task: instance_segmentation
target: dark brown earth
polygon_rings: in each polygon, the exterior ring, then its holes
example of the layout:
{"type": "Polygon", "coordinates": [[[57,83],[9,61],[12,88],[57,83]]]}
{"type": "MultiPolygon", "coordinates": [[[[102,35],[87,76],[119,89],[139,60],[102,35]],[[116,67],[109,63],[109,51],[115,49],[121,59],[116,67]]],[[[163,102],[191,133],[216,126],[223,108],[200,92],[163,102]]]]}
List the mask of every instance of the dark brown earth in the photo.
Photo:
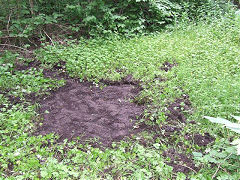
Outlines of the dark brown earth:
{"type": "MultiPolygon", "coordinates": [[[[192,112],[190,101],[188,95],[184,95],[173,102],[168,104],[165,114],[167,118],[167,123],[161,126],[147,127],[143,125],[135,126],[139,122],[137,117],[141,117],[144,107],[144,103],[135,102],[134,98],[142,91],[138,81],[133,80],[132,76],[128,76],[119,81],[110,81],[102,80],[101,83],[107,85],[102,89],[89,82],[80,83],[75,80],[68,77],[64,72],[65,66],[65,62],[61,62],[53,67],[53,70],[44,70],[43,72],[46,77],[57,79],[64,78],[67,82],[65,86],[60,88],[56,91],[51,92],[51,95],[45,99],[40,100],[33,95],[25,98],[32,102],[40,102],[41,106],[39,111],[43,120],[43,125],[38,127],[36,134],[40,134],[44,135],[50,133],[55,133],[60,136],[60,140],[80,137],[80,141],[84,142],[90,138],[99,138],[99,142],[104,146],[111,146],[113,141],[118,141],[133,134],[145,130],[155,133],[154,137],[150,140],[141,139],[140,141],[143,145],[148,146],[156,142],[157,139],[162,139],[171,145],[175,142],[176,135],[180,135],[184,124],[188,123],[184,114],[192,112]],[[131,98],[133,102],[129,102],[131,98]],[[139,127],[136,129],[133,127],[139,127]]],[[[192,171],[198,171],[191,156],[172,148],[165,151],[162,155],[169,160],[168,165],[172,166],[174,172],[182,172],[186,174],[192,171]]],[[[215,140],[207,132],[203,135],[197,134],[184,136],[186,140],[190,140],[199,146],[205,146],[215,140]]],[[[28,67],[20,64],[16,64],[16,70],[24,70],[30,67],[36,67],[40,64],[37,62],[31,62],[28,67]]],[[[175,65],[167,62],[163,65],[162,70],[168,71],[175,65]]],[[[19,102],[13,96],[8,98],[13,104],[19,102]]],[[[181,150],[181,141],[178,146],[181,150]]],[[[195,124],[192,120],[190,123],[195,124]]]]}
{"type": "Polygon", "coordinates": [[[167,108],[168,112],[166,114],[168,123],[169,122],[171,122],[175,124],[179,122],[184,123],[186,122],[186,118],[184,114],[184,112],[190,112],[191,110],[191,103],[188,95],[183,95],[182,97],[177,99],[173,102],[169,104],[167,108]]]}
{"type": "Polygon", "coordinates": [[[167,110],[165,113],[166,119],[166,123],[160,126],[159,130],[158,131],[162,134],[156,135],[155,139],[156,138],[162,135],[163,135],[168,138],[170,145],[172,141],[170,137],[173,136],[175,137],[177,132],[180,134],[181,131],[183,126],[187,123],[185,114],[188,113],[192,112],[191,103],[188,95],[184,94],[182,97],[178,98],[173,102],[169,103],[168,104],[166,108],[167,110]]]}
{"type": "Polygon", "coordinates": [[[198,171],[198,169],[195,165],[191,157],[189,157],[185,154],[177,152],[175,149],[169,149],[165,151],[164,150],[163,156],[167,157],[169,158],[169,162],[167,162],[167,164],[173,167],[173,172],[182,172],[186,174],[193,171],[198,171]]]}
{"type": "Polygon", "coordinates": [[[131,134],[134,125],[138,121],[136,117],[140,117],[143,112],[143,106],[138,105],[129,101],[139,93],[139,88],[126,82],[119,85],[110,85],[103,88],[102,90],[91,83],[87,82],[80,83],[69,79],[64,87],[61,87],[48,98],[40,102],[41,106],[40,112],[44,120],[42,126],[38,128],[38,134],[44,135],[52,132],[58,134],[61,139],[71,139],[74,137],[80,136],[83,141],[90,138],[99,138],[100,142],[105,146],[109,146],[114,141],[118,141],[131,134]]]}
{"type": "MultiPolygon", "coordinates": [[[[169,143],[167,144],[175,146],[176,136],[183,136],[181,132],[186,123],[188,123],[186,117],[186,113],[191,113],[192,111],[191,103],[188,95],[184,94],[182,97],[178,98],[173,102],[168,104],[167,108],[167,112],[165,114],[167,117],[166,124],[162,125],[159,130],[155,132],[155,136],[153,137],[154,141],[158,140],[159,141],[164,140],[164,143],[169,143]]],[[[179,142],[177,146],[180,149],[182,149],[180,154],[179,150],[172,148],[164,151],[163,156],[167,159],[169,159],[168,165],[172,166],[174,172],[182,172],[186,174],[192,171],[197,171],[199,170],[194,163],[192,155],[183,153],[186,148],[183,142],[179,142]]],[[[198,134],[190,135],[184,134],[185,139],[191,141],[199,146],[205,146],[214,141],[215,139],[207,133],[203,135],[198,134]]],[[[195,121],[190,121],[191,124],[195,124],[195,121]]]]}
{"type": "Polygon", "coordinates": [[[215,138],[213,137],[208,133],[204,133],[204,135],[196,134],[194,135],[193,140],[194,138],[194,143],[198,145],[199,146],[206,146],[211,143],[215,141],[215,138]]]}
{"type": "Polygon", "coordinates": [[[204,133],[203,135],[197,133],[195,134],[185,134],[184,138],[187,140],[193,141],[193,143],[201,147],[204,147],[211,143],[215,141],[215,138],[213,137],[208,133],[204,133]]]}
{"type": "Polygon", "coordinates": [[[160,69],[166,71],[166,72],[170,70],[175,66],[178,64],[174,63],[170,63],[166,61],[166,63],[165,61],[160,69]]]}
{"type": "Polygon", "coordinates": [[[3,104],[0,104],[0,112],[4,111],[2,110],[5,109],[7,110],[12,108],[12,106],[18,104],[22,102],[20,98],[18,97],[16,97],[12,95],[8,95],[7,92],[9,91],[1,91],[0,89],[0,95],[1,95],[5,96],[10,103],[11,104],[7,104],[9,105],[7,106],[3,104]]]}
{"type": "Polygon", "coordinates": [[[32,61],[27,64],[21,63],[23,62],[16,61],[14,65],[14,71],[20,71],[27,70],[31,68],[39,68],[39,67],[41,63],[42,62],[37,61],[33,60],[35,61],[32,61]]]}

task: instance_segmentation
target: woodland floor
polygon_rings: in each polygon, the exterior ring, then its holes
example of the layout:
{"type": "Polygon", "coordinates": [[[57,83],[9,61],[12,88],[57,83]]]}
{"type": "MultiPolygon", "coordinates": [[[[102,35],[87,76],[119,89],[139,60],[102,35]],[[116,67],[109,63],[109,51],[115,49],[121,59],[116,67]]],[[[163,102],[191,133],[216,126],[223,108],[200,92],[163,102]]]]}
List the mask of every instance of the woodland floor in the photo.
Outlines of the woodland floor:
{"type": "MultiPolygon", "coordinates": [[[[142,90],[140,82],[133,80],[131,74],[120,81],[112,81],[102,80],[99,87],[90,82],[79,82],[79,80],[70,78],[64,73],[62,73],[55,67],[54,71],[48,70],[44,70],[45,77],[56,79],[65,79],[66,85],[54,91],[48,96],[37,100],[40,105],[39,113],[42,120],[41,125],[37,124],[37,129],[34,135],[45,135],[51,133],[58,135],[60,143],[65,139],[72,140],[78,137],[81,143],[89,143],[95,147],[100,147],[104,149],[106,147],[111,148],[112,143],[131,137],[141,132],[146,131],[150,133],[155,134],[152,143],[158,138],[163,138],[161,131],[164,132],[164,138],[168,138],[170,143],[175,140],[171,137],[177,132],[182,130],[178,123],[187,123],[184,112],[191,112],[191,104],[188,95],[177,99],[168,105],[166,114],[168,124],[161,127],[155,126],[148,126],[140,122],[144,109],[144,103],[138,103],[134,100],[142,90]]],[[[196,166],[191,156],[187,156],[185,153],[181,153],[174,149],[168,149],[162,155],[170,160],[167,164],[173,167],[173,171],[187,173],[200,170],[196,166]]],[[[215,140],[207,132],[204,135],[196,134],[194,136],[186,134],[185,140],[191,140],[199,146],[206,146],[215,140]]],[[[177,64],[165,62],[160,70],[168,71],[177,64]]],[[[141,144],[146,145],[152,142],[141,139],[141,144]]],[[[36,62],[29,65],[37,67],[36,62]]],[[[30,101],[36,101],[33,95],[30,101]]],[[[193,120],[191,123],[196,124],[193,120]]],[[[25,69],[30,67],[25,67],[25,69]]]]}
{"type": "MultiPolygon", "coordinates": [[[[4,178],[25,179],[154,179],[211,179],[229,176],[239,180],[239,158],[228,148],[230,144],[237,136],[221,127],[206,120],[205,116],[228,118],[232,115],[238,114],[239,110],[239,40],[237,36],[239,29],[226,31],[220,23],[218,27],[203,24],[191,29],[161,33],[157,35],[129,39],[93,40],[79,41],[79,44],[72,43],[64,45],[54,46],[49,45],[21,54],[15,54],[16,48],[6,47],[0,50],[6,52],[0,59],[0,128],[0,172],[4,178]]],[[[226,28],[230,27],[227,23],[226,28]]]]}

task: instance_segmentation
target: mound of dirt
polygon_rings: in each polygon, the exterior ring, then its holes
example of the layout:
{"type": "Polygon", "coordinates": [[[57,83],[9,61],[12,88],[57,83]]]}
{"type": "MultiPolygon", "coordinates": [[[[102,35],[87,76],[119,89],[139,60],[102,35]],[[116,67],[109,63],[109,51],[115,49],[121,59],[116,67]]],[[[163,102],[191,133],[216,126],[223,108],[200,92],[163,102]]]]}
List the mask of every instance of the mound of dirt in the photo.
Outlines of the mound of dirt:
{"type": "Polygon", "coordinates": [[[61,138],[59,139],[70,139],[74,137],[80,136],[81,140],[85,140],[91,138],[99,138],[100,142],[105,146],[109,146],[114,141],[118,141],[131,134],[131,131],[137,120],[137,119],[143,112],[144,107],[130,102],[130,99],[137,95],[140,91],[138,87],[128,83],[115,84],[107,86],[102,89],[93,85],[92,83],[86,82],[80,83],[73,80],[68,80],[65,86],[60,88],[47,98],[40,102],[41,105],[40,112],[44,120],[43,125],[38,128],[37,133],[44,135],[52,132],[58,134],[61,138]]]}

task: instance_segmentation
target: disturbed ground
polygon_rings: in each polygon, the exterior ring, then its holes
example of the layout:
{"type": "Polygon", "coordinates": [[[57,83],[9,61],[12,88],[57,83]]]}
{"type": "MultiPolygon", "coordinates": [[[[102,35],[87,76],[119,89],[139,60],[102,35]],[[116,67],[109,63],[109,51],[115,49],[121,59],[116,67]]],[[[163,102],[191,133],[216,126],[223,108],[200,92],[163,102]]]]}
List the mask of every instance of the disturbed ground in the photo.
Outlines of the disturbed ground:
{"type": "MultiPolygon", "coordinates": [[[[39,111],[43,120],[41,125],[38,126],[36,134],[40,134],[45,135],[51,133],[59,134],[60,140],[67,139],[72,139],[79,136],[81,142],[85,142],[90,139],[98,139],[98,141],[92,143],[96,145],[111,146],[112,142],[118,141],[144,130],[146,130],[155,134],[152,140],[147,140],[141,139],[140,142],[145,146],[151,145],[158,140],[161,142],[162,140],[167,141],[168,144],[173,145],[176,139],[176,135],[181,136],[181,132],[186,123],[196,124],[194,121],[187,122],[185,114],[192,111],[189,96],[185,94],[171,103],[167,104],[165,114],[167,118],[165,123],[160,126],[148,127],[138,123],[143,113],[145,103],[140,103],[135,101],[141,89],[138,82],[133,80],[132,76],[128,76],[117,82],[104,80],[101,81],[102,88],[96,87],[93,83],[87,82],[80,83],[78,80],[69,78],[65,73],[61,73],[65,64],[61,61],[60,66],[54,66],[52,70],[44,70],[44,75],[49,78],[60,79],[64,78],[66,81],[66,85],[51,93],[51,95],[44,99],[33,95],[24,97],[31,102],[38,102],[42,105],[39,111]]],[[[163,152],[163,156],[170,161],[166,163],[173,167],[173,172],[182,172],[187,174],[191,171],[196,171],[200,170],[196,166],[191,156],[171,148],[163,152]]],[[[207,133],[203,135],[197,134],[185,134],[184,139],[191,141],[199,146],[206,146],[216,140],[207,133]]],[[[16,64],[16,71],[39,66],[39,62],[33,61],[27,66],[20,64],[16,64]]],[[[160,70],[168,71],[177,64],[165,62],[160,70]]],[[[10,102],[14,104],[20,102],[19,98],[11,96],[7,96],[10,102]]],[[[179,142],[178,146],[182,147],[182,142],[179,142]]]]}
{"type": "Polygon", "coordinates": [[[187,154],[177,152],[175,149],[169,149],[165,151],[164,151],[163,155],[164,157],[168,157],[170,160],[167,164],[173,167],[173,171],[176,172],[182,172],[186,174],[192,171],[196,171],[195,172],[199,170],[195,165],[195,164],[192,159],[189,155],[185,155],[187,154]]]}
{"type": "Polygon", "coordinates": [[[79,136],[83,139],[98,138],[102,144],[106,146],[110,145],[114,141],[122,140],[125,136],[129,136],[133,127],[137,121],[137,117],[140,117],[143,111],[143,106],[130,102],[130,100],[139,93],[139,89],[134,85],[126,83],[119,85],[111,85],[107,86],[102,89],[93,85],[92,83],[86,82],[80,83],[73,80],[68,80],[65,86],[60,88],[49,97],[41,102],[41,107],[40,111],[44,120],[43,125],[38,128],[38,133],[43,135],[54,132],[58,134],[61,139],[70,139],[79,136]]]}
{"type": "Polygon", "coordinates": [[[196,172],[200,169],[194,163],[192,155],[184,152],[185,147],[184,143],[180,141],[176,146],[175,142],[178,136],[184,136],[184,140],[193,141],[193,143],[199,146],[206,146],[211,143],[215,140],[208,132],[203,135],[197,134],[182,134],[183,128],[187,123],[196,124],[196,122],[194,121],[187,122],[186,114],[192,113],[192,109],[190,100],[188,95],[183,94],[183,96],[168,104],[167,107],[167,111],[165,112],[166,118],[166,122],[159,126],[153,128],[157,130],[153,133],[155,134],[152,140],[147,140],[141,139],[140,142],[145,146],[155,143],[157,141],[178,147],[179,148],[172,148],[168,149],[163,152],[163,156],[168,160],[167,164],[173,167],[173,172],[182,172],[186,174],[192,172],[196,172]]]}

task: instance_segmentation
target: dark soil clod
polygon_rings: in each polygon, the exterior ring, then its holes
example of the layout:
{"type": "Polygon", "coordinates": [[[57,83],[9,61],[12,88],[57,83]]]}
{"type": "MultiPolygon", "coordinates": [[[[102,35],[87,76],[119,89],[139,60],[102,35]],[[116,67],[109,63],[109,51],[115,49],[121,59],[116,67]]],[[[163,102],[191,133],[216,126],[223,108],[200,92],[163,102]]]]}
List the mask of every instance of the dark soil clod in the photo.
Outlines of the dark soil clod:
{"type": "Polygon", "coordinates": [[[162,67],[159,69],[166,71],[167,72],[173,68],[173,67],[177,65],[176,63],[170,63],[166,61],[167,62],[164,62],[162,67]]]}
{"type": "Polygon", "coordinates": [[[193,140],[194,138],[194,143],[198,145],[199,146],[206,146],[216,140],[215,139],[215,138],[210,135],[209,133],[205,133],[204,135],[196,134],[194,135],[193,140]]]}
{"type": "Polygon", "coordinates": [[[184,97],[176,99],[174,102],[169,104],[167,108],[168,112],[167,114],[166,112],[167,120],[167,121],[176,122],[178,121],[184,123],[186,122],[186,118],[184,114],[184,111],[190,111],[191,109],[191,103],[188,96],[186,94],[184,97]]]}
{"type": "Polygon", "coordinates": [[[178,153],[175,149],[169,149],[165,151],[164,151],[163,155],[164,157],[168,157],[170,160],[167,164],[173,167],[173,171],[176,172],[181,172],[186,174],[194,170],[194,171],[198,171],[198,169],[195,165],[192,159],[192,157],[188,157],[187,155],[182,153],[178,153]]]}
{"type": "Polygon", "coordinates": [[[136,116],[141,116],[144,107],[130,102],[129,99],[137,95],[139,92],[134,85],[124,83],[120,85],[110,85],[102,89],[99,88],[88,82],[79,83],[72,80],[68,80],[65,86],[60,88],[49,97],[41,102],[40,112],[44,118],[43,125],[38,128],[37,133],[44,135],[52,132],[58,134],[62,139],[75,137],[80,136],[81,140],[86,140],[90,138],[99,138],[100,142],[105,146],[111,145],[113,141],[118,141],[131,134],[131,130],[137,120],[136,116]]]}
{"type": "Polygon", "coordinates": [[[65,69],[66,63],[65,61],[60,61],[52,67],[56,70],[60,70],[65,69]]]}
{"type": "Polygon", "coordinates": [[[38,67],[42,64],[40,63],[42,62],[35,60],[32,61],[27,64],[27,65],[22,62],[19,62],[17,61],[14,66],[15,66],[14,70],[16,71],[20,71],[27,70],[31,68],[40,68],[38,67]]]}
{"type": "Polygon", "coordinates": [[[181,131],[181,128],[167,125],[164,125],[161,129],[166,131],[167,132],[171,132],[172,133],[177,131],[181,131]]]}
{"type": "Polygon", "coordinates": [[[7,95],[7,92],[1,92],[0,90],[0,95],[4,95],[6,97],[10,104],[6,107],[6,105],[2,104],[0,104],[0,111],[1,113],[3,108],[7,109],[11,109],[13,105],[14,105],[18,104],[22,102],[20,98],[18,97],[16,97],[12,95],[7,95]]]}

